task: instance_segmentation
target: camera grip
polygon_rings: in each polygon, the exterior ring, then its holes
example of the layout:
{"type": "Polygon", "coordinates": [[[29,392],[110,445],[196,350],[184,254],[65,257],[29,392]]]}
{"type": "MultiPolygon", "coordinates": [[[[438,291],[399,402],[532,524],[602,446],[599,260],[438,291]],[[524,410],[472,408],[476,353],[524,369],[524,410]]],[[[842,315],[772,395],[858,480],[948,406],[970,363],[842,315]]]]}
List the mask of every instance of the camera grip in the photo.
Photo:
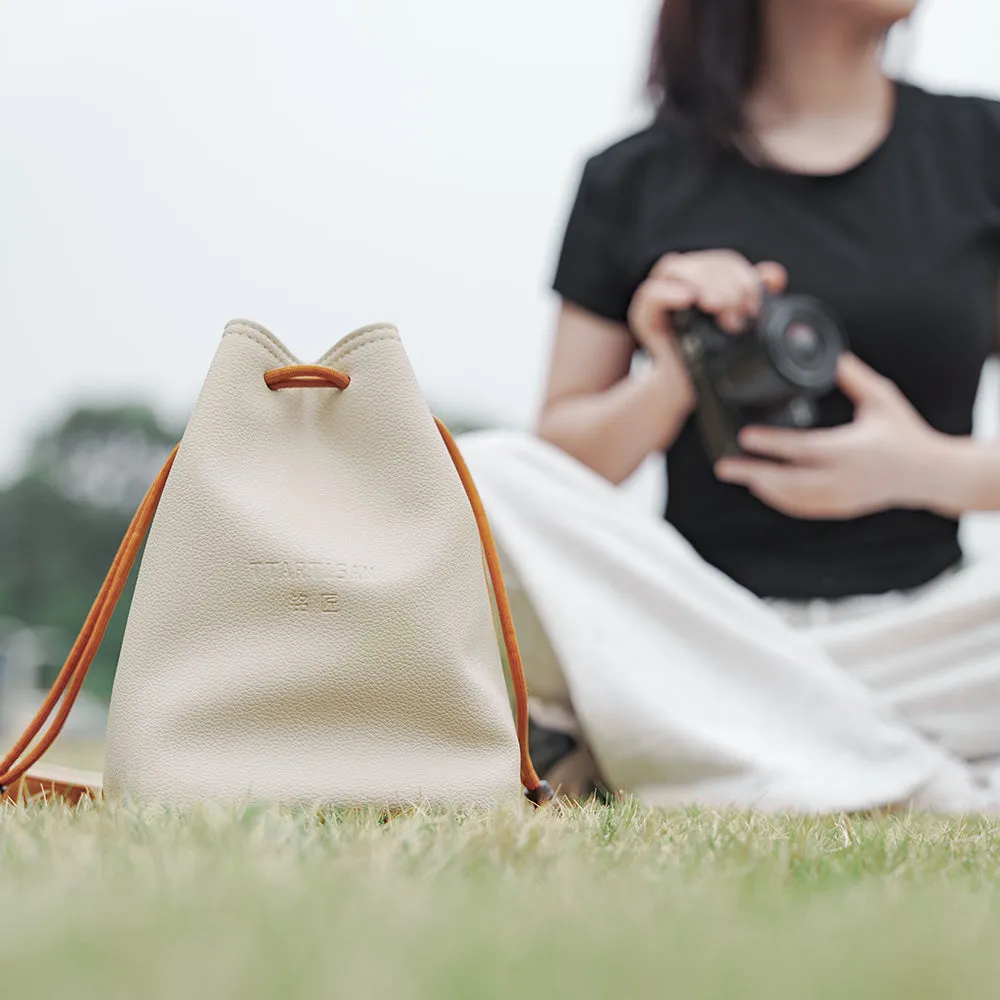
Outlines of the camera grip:
{"type": "Polygon", "coordinates": [[[697,399],[696,416],[700,437],[709,457],[713,464],[723,458],[742,454],[733,431],[734,423],[732,415],[715,390],[713,382],[708,376],[704,363],[704,348],[700,339],[694,334],[682,334],[678,338],[682,356],[695,389],[697,399]]]}

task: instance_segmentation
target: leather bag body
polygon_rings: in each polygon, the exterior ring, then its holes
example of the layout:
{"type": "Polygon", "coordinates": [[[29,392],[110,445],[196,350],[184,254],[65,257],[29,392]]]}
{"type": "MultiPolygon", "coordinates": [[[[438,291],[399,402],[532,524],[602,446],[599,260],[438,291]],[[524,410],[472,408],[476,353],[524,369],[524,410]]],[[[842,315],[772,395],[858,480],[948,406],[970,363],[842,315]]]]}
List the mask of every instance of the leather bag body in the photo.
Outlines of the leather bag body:
{"type": "Polygon", "coordinates": [[[368,326],[349,335],[317,362],[318,370],[346,376],[343,389],[302,378],[269,385],[269,374],[303,367],[266,329],[245,320],[229,323],[155,506],[130,611],[111,701],[103,782],[104,795],[180,804],[214,800],[394,807],[422,804],[479,807],[522,801],[521,785],[540,787],[515,723],[499,648],[479,515],[446,431],[438,432],[394,326],[368,326]]]}

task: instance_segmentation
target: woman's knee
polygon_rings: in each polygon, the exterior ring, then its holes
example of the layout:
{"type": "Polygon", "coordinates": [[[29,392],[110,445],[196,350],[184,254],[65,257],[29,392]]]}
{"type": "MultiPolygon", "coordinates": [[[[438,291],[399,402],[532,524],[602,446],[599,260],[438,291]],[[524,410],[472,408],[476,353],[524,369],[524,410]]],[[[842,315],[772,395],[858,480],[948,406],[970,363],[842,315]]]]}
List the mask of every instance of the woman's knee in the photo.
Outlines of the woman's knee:
{"type": "Polygon", "coordinates": [[[503,429],[485,430],[468,432],[457,436],[456,441],[467,462],[487,463],[508,462],[550,447],[533,433],[526,431],[503,429]]]}
{"type": "Polygon", "coordinates": [[[596,490],[602,495],[616,493],[615,488],[605,479],[560,449],[530,432],[506,430],[491,430],[467,433],[456,440],[474,476],[483,479],[484,483],[516,485],[519,490],[571,488],[574,492],[587,494],[596,490]]]}

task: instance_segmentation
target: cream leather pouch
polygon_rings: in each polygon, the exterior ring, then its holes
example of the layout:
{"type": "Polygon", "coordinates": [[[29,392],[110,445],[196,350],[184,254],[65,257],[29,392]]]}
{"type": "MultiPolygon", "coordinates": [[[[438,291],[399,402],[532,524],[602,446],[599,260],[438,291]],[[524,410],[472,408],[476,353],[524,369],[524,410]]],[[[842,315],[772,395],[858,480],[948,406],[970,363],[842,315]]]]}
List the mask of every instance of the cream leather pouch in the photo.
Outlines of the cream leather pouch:
{"type": "Polygon", "coordinates": [[[424,400],[395,327],[369,326],[347,336],[314,365],[302,365],[268,331],[248,321],[229,323],[182,439],[136,514],[93,610],[43,709],[0,766],[0,783],[11,794],[87,792],[181,805],[206,800],[396,807],[426,804],[473,808],[520,800],[521,787],[536,804],[552,794],[532,768],[527,746],[527,701],[521,665],[496,551],[481,504],[454,441],[424,400]],[[104,779],[42,770],[37,762],[61,729],[148,530],[109,710],[104,779]],[[514,710],[498,647],[496,619],[505,642],[514,710]]]}

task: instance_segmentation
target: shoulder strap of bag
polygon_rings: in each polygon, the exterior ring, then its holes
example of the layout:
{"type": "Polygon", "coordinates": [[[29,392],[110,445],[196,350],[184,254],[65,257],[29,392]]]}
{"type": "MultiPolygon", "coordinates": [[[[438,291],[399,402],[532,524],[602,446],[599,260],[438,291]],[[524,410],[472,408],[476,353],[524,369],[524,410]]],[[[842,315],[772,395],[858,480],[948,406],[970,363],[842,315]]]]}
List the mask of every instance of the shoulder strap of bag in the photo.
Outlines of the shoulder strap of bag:
{"type": "MultiPolygon", "coordinates": [[[[81,631],[43,704],[9,753],[0,762],[0,793],[20,780],[39,761],[59,735],[74,704],[109,623],[155,513],[178,450],[178,445],[171,453],[136,512],[81,631]]],[[[481,498],[453,437],[442,422],[434,418],[473,509],[495,597],[514,690],[516,727],[520,751],[520,777],[528,798],[537,806],[555,797],[551,787],[538,777],[531,760],[528,742],[528,699],[522,663],[497,550],[481,498]]],[[[307,387],[346,388],[350,382],[349,376],[328,367],[298,365],[265,372],[265,381],[272,390],[307,387]]]]}

